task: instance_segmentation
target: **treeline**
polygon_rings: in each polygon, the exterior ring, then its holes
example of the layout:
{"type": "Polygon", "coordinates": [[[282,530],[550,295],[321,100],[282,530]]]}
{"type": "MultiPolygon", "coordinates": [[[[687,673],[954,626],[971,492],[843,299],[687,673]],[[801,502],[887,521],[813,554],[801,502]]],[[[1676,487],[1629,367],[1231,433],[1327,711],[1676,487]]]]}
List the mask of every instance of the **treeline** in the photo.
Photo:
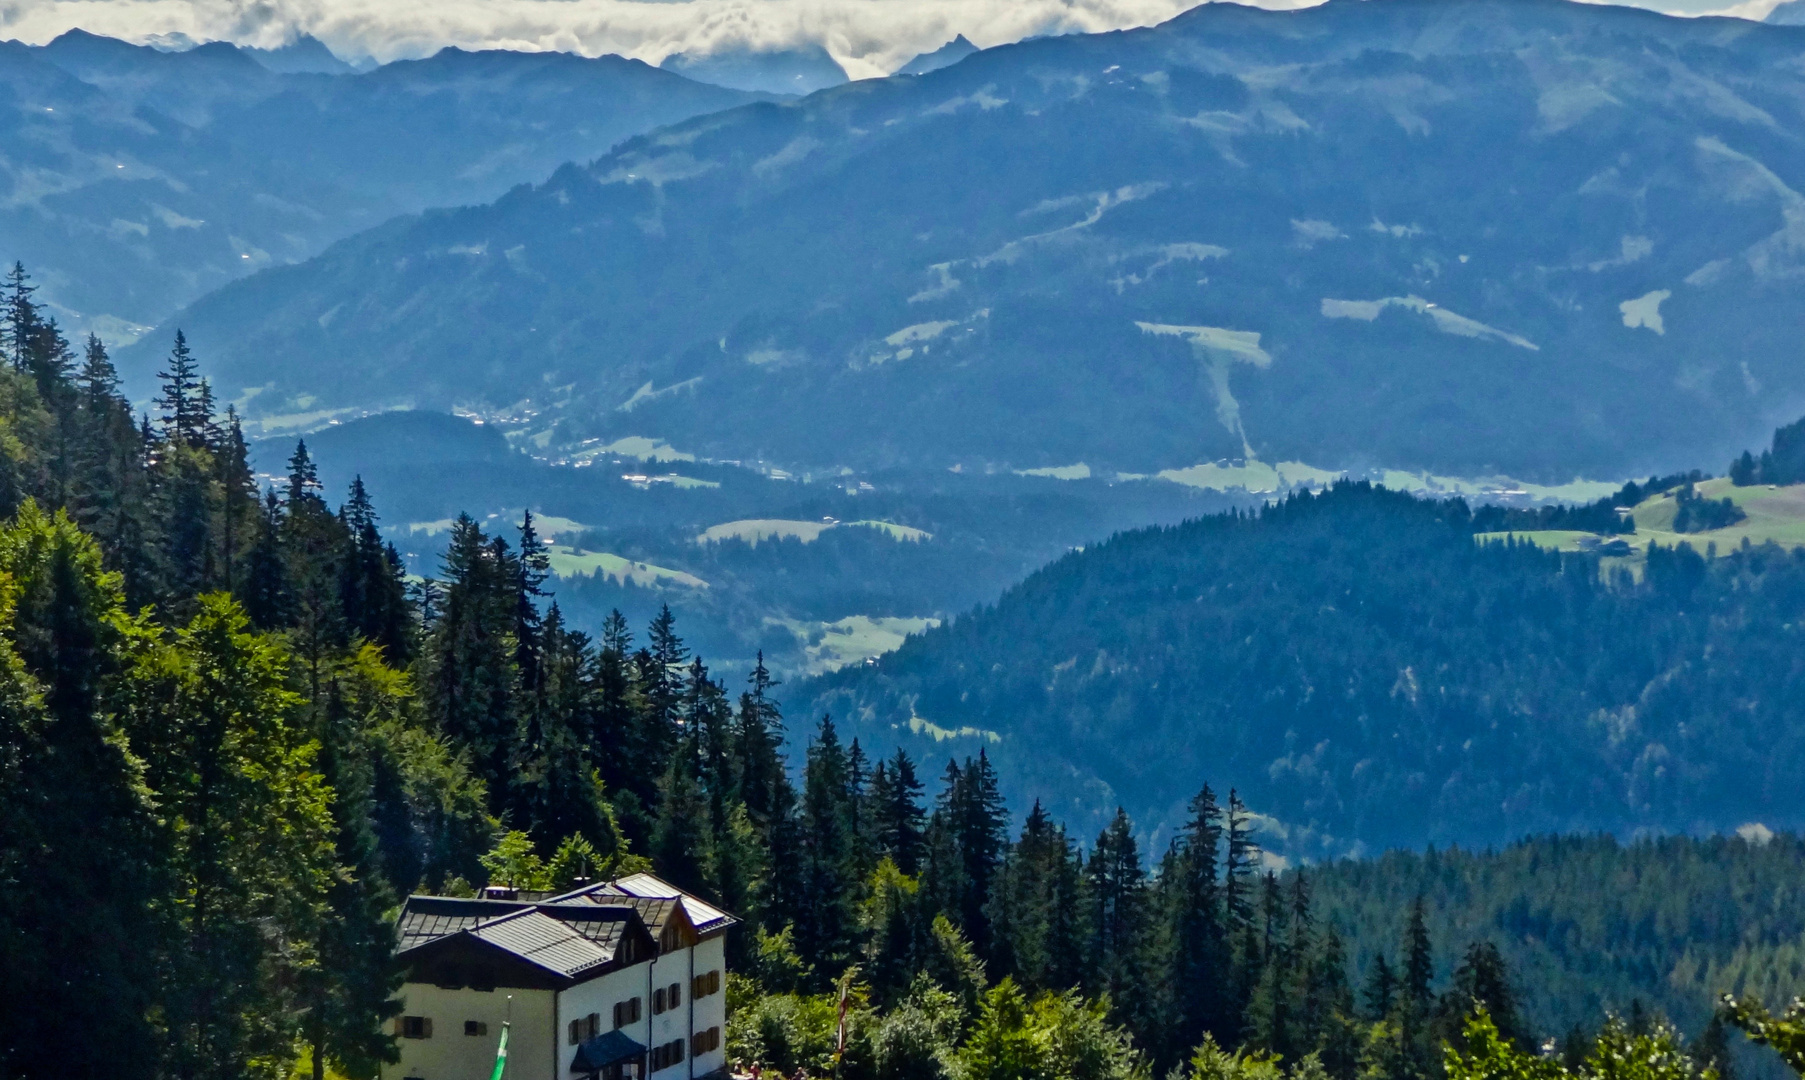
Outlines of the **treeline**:
{"type": "Polygon", "coordinates": [[[1534,989],[1519,1000],[1522,1016],[1532,1029],[1563,1039],[1576,1023],[1590,1033],[1612,1010],[1627,1017],[1637,1009],[1666,1015],[1690,1033],[1703,1029],[1723,992],[1783,1002],[1805,989],[1799,981],[1798,943],[1805,934],[1805,840],[1751,825],[1741,837],[1667,837],[1622,843],[1604,835],[1535,837],[1491,851],[1454,848],[1388,852],[1370,858],[1336,860],[1310,870],[1320,918],[1340,928],[1356,982],[1396,946],[1401,911],[1423,896],[1432,939],[1452,942],[1471,937],[1495,942],[1520,987],[1534,989]]]}
{"type": "MultiPolygon", "coordinates": [[[[1513,508],[1494,504],[1477,507],[1472,513],[1472,531],[1479,533],[1561,530],[1584,531],[1603,534],[1630,534],[1636,531],[1635,519],[1627,511],[1649,498],[1680,487],[1691,493],[1693,485],[1707,478],[1700,470],[1651,478],[1643,482],[1629,481],[1615,493],[1590,503],[1578,505],[1559,503],[1532,508],[1513,508]]],[[[1682,532],[1699,530],[1675,528],[1682,532]]]]}
{"type": "Polygon", "coordinates": [[[1787,485],[1805,482],[1805,417],[1793,423],[1776,429],[1770,447],[1762,451],[1758,457],[1748,450],[1731,464],[1729,475],[1736,486],[1763,484],[1787,485]]]}

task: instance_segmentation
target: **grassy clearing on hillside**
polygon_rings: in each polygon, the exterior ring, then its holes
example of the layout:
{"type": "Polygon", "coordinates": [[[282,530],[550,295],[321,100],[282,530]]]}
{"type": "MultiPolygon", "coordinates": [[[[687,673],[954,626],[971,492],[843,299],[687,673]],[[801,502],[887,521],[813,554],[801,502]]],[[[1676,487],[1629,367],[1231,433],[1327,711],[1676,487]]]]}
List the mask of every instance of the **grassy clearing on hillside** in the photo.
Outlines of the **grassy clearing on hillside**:
{"type": "Polygon", "coordinates": [[[1238,466],[1206,463],[1179,469],[1164,470],[1156,475],[1160,479],[1200,489],[1225,491],[1241,489],[1254,493],[1271,492],[1286,487],[1327,485],[1342,477],[1343,473],[1315,468],[1300,462],[1281,462],[1274,465],[1254,460],[1238,466]]]}
{"type": "Polygon", "coordinates": [[[878,617],[855,615],[830,622],[817,622],[782,619],[766,619],[767,625],[780,625],[791,631],[804,646],[805,659],[804,670],[809,675],[822,674],[893,651],[909,636],[939,625],[941,620],[934,618],[900,617],[878,617]]]}
{"type": "Polygon", "coordinates": [[[600,552],[589,552],[559,544],[551,544],[548,552],[553,573],[562,578],[603,576],[616,579],[622,583],[643,586],[679,585],[699,589],[709,588],[708,582],[685,572],[600,552]]]}
{"type": "Polygon", "coordinates": [[[1678,506],[1672,492],[1655,496],[1635,506],[1632,511],[1637,527],[1635,533],[1619,537],[1601,537],[1592,533],[1560,530],[1480,534],[1479,540],[1496,540],[1510,535],[1552,550],[1579,551],[1617,538],[1626,541],[1632,548],[1631,562],[1639,567],[1651,542],[1669,546],[1684,542],[1703,553],[1712,544],[1720,552],[1741,546],[1745,540],[1754,546],[1772,542],[1789,548],[1805,546],[1805,485],[1735,487],[1727,477],[1699,483],[1695,488],[1701,497],[1716,500],[1728,497],[1746,513],[1746,519],[1726,528],[1683,534],[1671,530],[1678,506]]]}
{"type": "Polygon", "coordinates": [[[829,520],[814,522],[779,519],[748,519],[711,526],[696,538],[696,543],[709,543],[737,539],[755,546],[764,540],[794,538],[806,544],[817,540],[824,531],[840,527],[865,527],[880,530],[895,540],[914,542],[932,539],[932,534],[923,530],[879,520],[860,520],[845,522],[829,520]]]}

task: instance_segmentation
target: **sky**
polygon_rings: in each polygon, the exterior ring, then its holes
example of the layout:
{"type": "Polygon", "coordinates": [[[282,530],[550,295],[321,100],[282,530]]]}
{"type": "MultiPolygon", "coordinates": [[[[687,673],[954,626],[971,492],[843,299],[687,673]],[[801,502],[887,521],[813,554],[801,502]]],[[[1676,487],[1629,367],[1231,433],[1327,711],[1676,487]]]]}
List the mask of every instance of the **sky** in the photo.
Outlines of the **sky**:
{"type": "MultiPolygon", "coordinates": [[[[1159,23],[1192,6],[1193,0],[149,0],[0,0],[0,37],[40,44],[73,27],[142,43],[181,34],[194,41],[225,40],[271,48],[310,33],[347,58],[371,57],[383,61],[428,55],[444,46],[566,51],[590,55],[617,53],[656,63],[671,52],[706,54],[725,48],[777,49],[813,43],[824,46],[854,79],[887,74],[919,52],[931,50],[961,33],[983,48],[1039,34],[1104,31],[1159,23]]],[[[1760,19],[1777,0],[1646,0],[1638,5],[1681,15],[1728,14],[1760,19]]],[[[1305,7],[1315,0],[1263,0],[1261,7],[1305,7]]]]}

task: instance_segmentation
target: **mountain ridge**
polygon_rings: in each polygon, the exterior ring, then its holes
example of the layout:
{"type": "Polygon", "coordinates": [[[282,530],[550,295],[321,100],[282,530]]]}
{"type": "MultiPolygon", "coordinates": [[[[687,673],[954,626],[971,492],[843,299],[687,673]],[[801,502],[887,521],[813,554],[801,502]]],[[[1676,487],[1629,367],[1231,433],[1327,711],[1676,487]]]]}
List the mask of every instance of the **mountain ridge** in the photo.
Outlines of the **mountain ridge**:
{"type": "Polygon", "coordinates": [[[1228,458],[1553,477],[1630,475],[1723,456],[1805,402],[1805,382],[1783,354],[1794,332],[1797,252],[1786,209],[1805,182],[1805,150],[1784,134],[1800,34],[1787,28],[1578,4],[1384,1],[1282,13],[1207,4],[1156,28],[1006,45],[921,77],[855,82],[788,105],[750,105],[645,136],[486,207],[432,213],[350,242],[281,278],[252,279],[196,303],[179,320],[221,363],[231,395],[257,388],[256,411],[283,413],[301,396],[520,413],[551,444],[645,435],[705,456],[825,467],[1066,467],[1141,474],[1228,458]]]}
{"type": "Polygon", "coordinates": [[[170,53],[72,30],[45,46],[0,45],[0,234],[8,239],[0,258],[32,267],[64,328],[126,341],[210,289],[261,267],[306,258],[339,238],[429,205],[484,203],[523,181],[542,178],[571,155],[591,156],[646,128],[761,97],[695,82],[634,60],[539,53],[441,51],[425,60],[396,62],[361,74],[278,73],[230,42],[211,43],[170,53]]]}

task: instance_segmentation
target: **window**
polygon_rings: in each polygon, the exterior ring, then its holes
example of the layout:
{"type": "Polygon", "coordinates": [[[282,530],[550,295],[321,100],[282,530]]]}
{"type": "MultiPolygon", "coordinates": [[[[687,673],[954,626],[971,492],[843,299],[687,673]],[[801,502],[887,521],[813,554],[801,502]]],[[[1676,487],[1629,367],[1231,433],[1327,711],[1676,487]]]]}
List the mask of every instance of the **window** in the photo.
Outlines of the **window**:
{"type": "Polygon", "coordinates": [[[639,1021],[641,1014],[641,998],[635,997],[626,1001],[616,1003],[613,1007],[613,1016],[614,1026],[616,1030],[639,1021]]]}
{"type": "Polygon", "coordinates": [[[652,997],[652,1011],[653,1015],[658,1015],[666,1011],[666,989],[661,987],[654,990],[652,997]]]}
{"type": "Polygon", "coordinates": [[[704,1031],[695,1033],[691,1039],[691,1056],[697,1056],[717,1050],[720,1044],[720,1028],[716,1026],[704,1031]]]}
{"type": "Polygon", "coordinates": [[[681,1004],[681,983],[671,983],[667,990],[666,995],[667,1009],[677,1009],[681,1004]]]}
{"type": "Polygon", "coordinates": [[[486,1036],[488,1033],[487,1023],[475,1020],[466,1020],[464,1023],[464,1034],[467,1036],[486,1036]]]}
{"type": "Polygon", "coordinates": [[[432,1037],[432,1022],[430,1018],[415,1016],[402,1016],[400,1020],[400,1033],[403,1038],[410,1039],[427,1039],[432,1037]]]}
{"type": "Polygon", "coordinates": [[[584,1034],[586,1038],[594,1038],[600,1034],[600,1013],[590,1013],[584,1019],[584,1034]]]}
{"type": "Polygon", "coordinates": [[[692,980],[691,993],[692,1000],[708,996],[718,992],[720,987],[720,972],[716,970],[694,976],[692,980]]]}
{"type": "Polygon", "coordinates": [[[668,1068],[680,1063],[684,1060],[684,1041],[680,1039],[654,1047],[650,1053],[651,1061],[651,1071],[657,1071],[668,1068]]]}
{"type": "Polygon", "coordinates": [[[573,1019],[569,1022],[567,1030],[567,1038],[568,1044],[573,1046],[579,1044],[582,1040],[581,1022],[573,1019]]]}
{"type": "Polygon", "coordinates": [[[708,994],[720,993],[722,980],[720,970],[716,969],[708,973],[709,986],[708,989],[708,994]]]}

